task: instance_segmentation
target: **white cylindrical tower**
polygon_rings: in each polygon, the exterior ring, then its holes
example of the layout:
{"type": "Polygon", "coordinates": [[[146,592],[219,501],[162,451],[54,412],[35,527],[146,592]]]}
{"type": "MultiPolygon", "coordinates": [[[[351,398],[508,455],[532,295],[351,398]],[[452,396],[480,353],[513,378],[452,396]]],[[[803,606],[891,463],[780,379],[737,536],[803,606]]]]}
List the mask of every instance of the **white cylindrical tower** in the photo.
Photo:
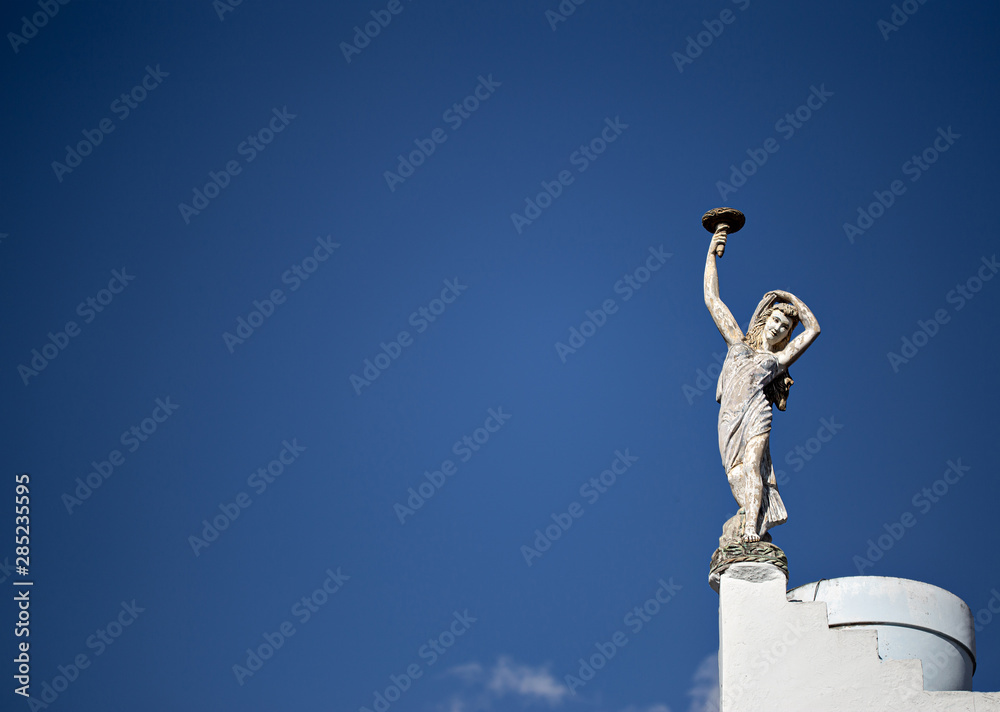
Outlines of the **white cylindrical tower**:
{"type": "Polygon", "coordinates": [[[877,630],[879,658],[893,660],[918,659],[922,661],[924,689],[930,691],[967,691],[972,689],[972,676],[975,669],[975,644],[974,619],[968,606],[954,594],[931,584],[901,578],[874,576],[857,576],[823,580],[794,588],[787,593],[788,601],[821,601],[826,603],[830,628],[868,628],[877,630]]]}

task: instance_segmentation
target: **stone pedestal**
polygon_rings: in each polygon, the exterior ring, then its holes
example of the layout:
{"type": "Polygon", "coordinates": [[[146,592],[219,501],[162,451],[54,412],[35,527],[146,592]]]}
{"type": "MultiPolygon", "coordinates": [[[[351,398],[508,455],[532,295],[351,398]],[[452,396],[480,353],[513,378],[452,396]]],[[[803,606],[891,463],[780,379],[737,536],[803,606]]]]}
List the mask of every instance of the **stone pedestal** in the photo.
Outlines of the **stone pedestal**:
{"type": "Polygon", "coordinates": [[[924,691],[922,665],[920,659],[891,660],[879,658],[878,630],[871,628],[830,628],[826,602],[807,600],[788,601],[786,597],[786,578],[782,571],[770,564],[736,562],[729,565],[720,578],[720,638],[719,655],[720,677],[720,712],[868,712],[1000,712],[1000,693],[924,691]]]}
{"type": "Polygon", "coordinates": [[[720,578],[731,565],[738,563],[752,563],[769,565],[782,574],[787,584],[788,578],[788,565],[786,556],[781,549],[769,541],[747,542],[734,541],[721,546],[714,552],[710,563],[709,586],[718,593],[720,589],[720,578]]]}

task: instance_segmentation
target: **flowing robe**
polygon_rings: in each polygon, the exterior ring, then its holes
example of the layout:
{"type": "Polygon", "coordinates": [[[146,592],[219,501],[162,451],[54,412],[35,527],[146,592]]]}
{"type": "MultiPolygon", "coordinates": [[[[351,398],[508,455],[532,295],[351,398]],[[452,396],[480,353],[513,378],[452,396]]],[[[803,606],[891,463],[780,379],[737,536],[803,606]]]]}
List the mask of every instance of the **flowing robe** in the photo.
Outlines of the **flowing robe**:
{"type": "MultiPolygon", "coordinates": [[[[783,372],[774,353],[755,351],[741,341],[730,346],[719,377],[716,399],[721,404],[718,423],[720,453],[724,467],[732,485],[735,477],[740,478],[747,444],[751,438],[764,434],[769,435],[771,429],[772,405],[764,395],[764,388],[783,372]],[[734,468],[740,467],[739,472],[731,474],[734,468]]],[[[770,527],[786,522],[787,512],[778,493],[768,442],[764,448],[759,471],[763,488],[757,525],[758,531],[762,536],[770,527]]],[[[742,505],[734,487],[734,497],[742,505]]]]}

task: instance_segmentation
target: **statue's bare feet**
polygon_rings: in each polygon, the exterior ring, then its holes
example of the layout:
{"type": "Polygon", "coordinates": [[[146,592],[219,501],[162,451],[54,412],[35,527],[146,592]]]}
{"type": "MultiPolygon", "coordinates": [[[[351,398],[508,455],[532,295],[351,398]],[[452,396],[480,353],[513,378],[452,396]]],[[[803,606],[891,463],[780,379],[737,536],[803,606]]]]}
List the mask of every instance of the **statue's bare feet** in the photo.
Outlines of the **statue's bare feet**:
{"type": "Polygon", "coordinates": [[[743,539],[746,542],[756,542],[760,541],[760,536],[752,525],[748,525],[744,528],[743,539]]]}

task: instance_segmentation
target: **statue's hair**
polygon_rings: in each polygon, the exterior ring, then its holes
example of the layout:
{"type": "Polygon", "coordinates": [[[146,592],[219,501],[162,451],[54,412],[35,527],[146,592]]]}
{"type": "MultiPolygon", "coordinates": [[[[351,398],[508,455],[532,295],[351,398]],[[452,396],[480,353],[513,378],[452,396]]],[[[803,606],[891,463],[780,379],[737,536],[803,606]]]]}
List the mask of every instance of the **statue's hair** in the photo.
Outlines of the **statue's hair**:
{"type": "Polygon", "coordinates": [[[756,350],[764,350],[766,346],[763,331],[767,320],[774,311],[778,310],[787,316],[791,322],[789,330],[784,338],[773,346],[775,351],[779,351],[790,341],[792,332],[799,322],[798,312],[795,306],[789,303],[780,302],[772,304],[760,311],[750,325],[744,340],[747,345],[756,350]]]}
{"type": "MultiPolygon", "coordinates": [[[[767,320],[774,310],[778,310],[788,317],[791,323],[789,329],[784,338],[773,346],[775,351],[779,351],[785,347],[792,338],[792,333],[799,322],[799,317],[797,309],[793,304],[777,301],[778,297],[774,292],[768,292],[762,299],[755,312],[743,341],[751,348],[757,351],[762,351],[766,349],[766,345],[763,334],[763,330],[767,320]]],[[[770,382],[764,389],[765,397],[782,411],[785,411],[790,388],[793,382],[788,373],[770,382]]]]}

